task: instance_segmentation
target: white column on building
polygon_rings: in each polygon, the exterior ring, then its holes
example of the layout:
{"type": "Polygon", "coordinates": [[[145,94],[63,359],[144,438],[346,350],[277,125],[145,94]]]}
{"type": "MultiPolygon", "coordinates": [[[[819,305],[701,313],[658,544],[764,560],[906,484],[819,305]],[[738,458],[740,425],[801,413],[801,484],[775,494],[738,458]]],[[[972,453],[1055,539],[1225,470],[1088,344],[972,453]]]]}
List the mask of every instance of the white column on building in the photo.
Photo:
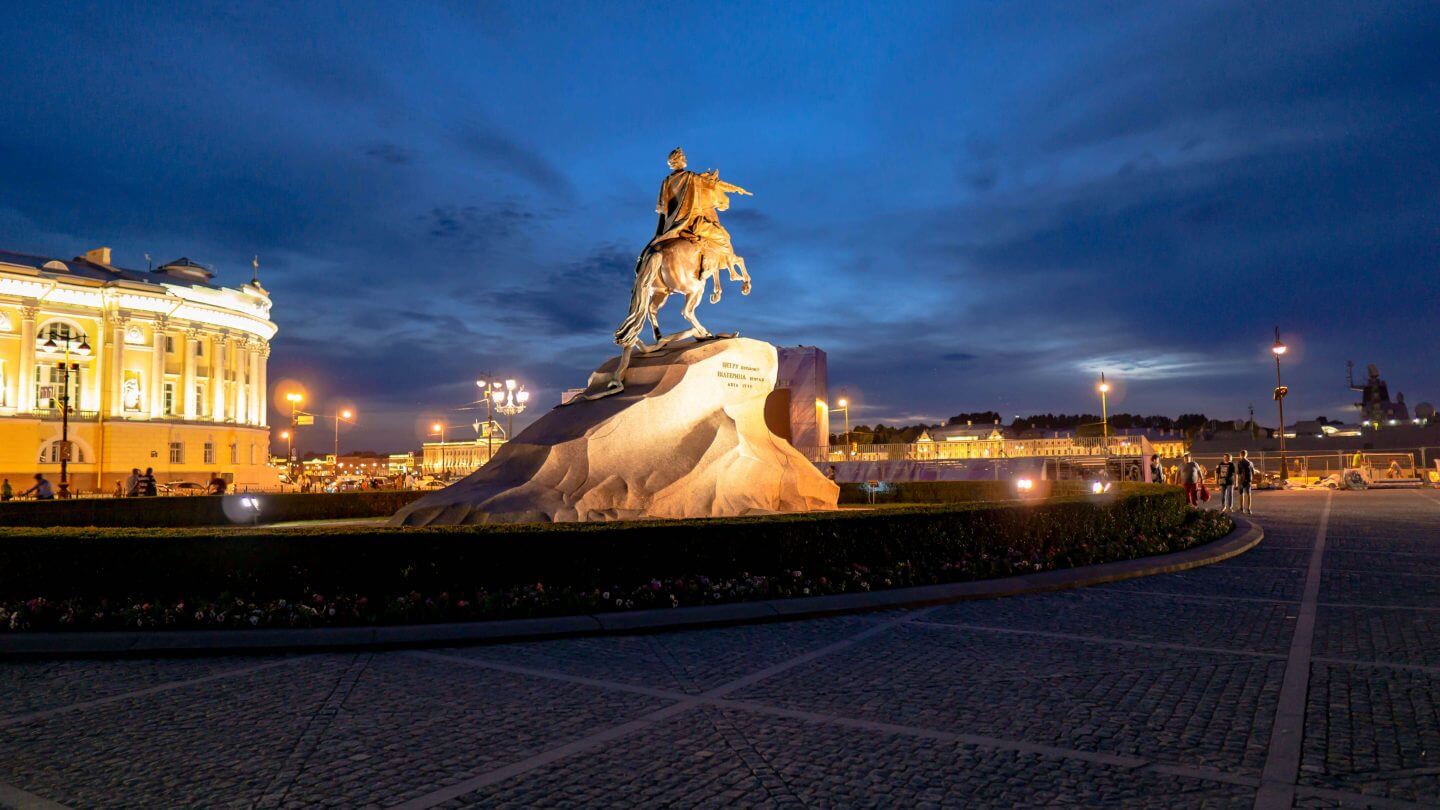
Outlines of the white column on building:
{"type": "Polygon", "coordinates": [[[270,352],[268,344],[262,342],[258,354],[258,378],[257,393],[258,397],[257,424],[263,426],[268,424],[268,357],[270,352]]]}
{"type": "Polygon", "coordinates": [[[196,353],[198,343],[199,333],[193,329],[185,331],[184,342],[184,358],[182,378],[182,396],[181,400],[183,404],[182,417],[188,420],[196,419],[198,404],[196,397],[197,377],[196,368],[197,364],[196,353]]]}
{"type": "Polygon", "coordinates": [[[35,396],[34,388],[35,372],[36,322],[38,307],[26,306],[21,309],[22,318],[21,327],[21,341],[19,355],[19,366],[17,370],[17,412],[26,413],[33,411],[35,396]]]}
{"type": "Polygon", "coordinates": [[[254,342],[248,355],[249,363],[249,373],[247,422],[254,425],[262,424],[260,416],[260,403],[264,395],[260,382],[260,343],[254,342]]]}
{"type": "Polygon", "coordinates": [[[168,319],[161,315],[153,325],[151,369],[149,376],[149,411],[151,418],[161,418],[164,414],[165,333],[168,319]]]}
{"type": "Polygon", "coordinates": [[[234,371],[235,381],[233,391],[233,399],[232,416],[236,422],[242,424],[248,421],[249,417],[248,400],[249,379],[248,374],[250,350],[250,340],[242,338],[237,343],[237,349],[235,354],[234,371]]]}
{"type": "Polygon", "coordinates": [[[228,337],[223,335],[213,341],[213,351],[210,360],[210,377],[213,421],[222,422],[226,419],[225,372],[228,353],[227,349],[228,337]]]}
{"type": "MultiPolygon", "coordinates": [[[[125,335],[129,318],[120,314],[114,314],[111,320],[112,330],[109,375],[110,404],[109,411],[110,415],[118,417],[124,415],[123,394],[125,335]]],[[[102,408],[104,399],[102,394],[102,408]]]]}

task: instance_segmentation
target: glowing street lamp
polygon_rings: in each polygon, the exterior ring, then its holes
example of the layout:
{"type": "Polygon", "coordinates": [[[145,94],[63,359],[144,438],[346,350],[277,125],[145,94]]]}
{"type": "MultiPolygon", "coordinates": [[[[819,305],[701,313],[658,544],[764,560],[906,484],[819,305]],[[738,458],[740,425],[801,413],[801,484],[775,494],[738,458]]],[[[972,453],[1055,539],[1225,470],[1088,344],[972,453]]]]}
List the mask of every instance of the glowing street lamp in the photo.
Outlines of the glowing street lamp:
{"type": "Polygon", "coordinates": [[[842,394],[837,401],[836,407],[831,410],[844,413],[844,425],[845,425],[844,438],[846,455],[850,455],[850,431],[848,419],[848,411],[849,407],[848,400],[845,396],[842,389],[842,394]]]}
{"type": "Polygon", "coordinates": [[[441,469],[442,478],[444,478],[447,468],[447,457],[445,443],[445,425],[441,422],[437,422],[431,425],[431,432],[439,435],[440,441],[441,469]]]}
{"type": "Polygon", "coordinates": [[[338,431],[339,425],[342,421],[354,424],[354,412],[349,409],[345,409],[333,416],[335,424],[334,441],[335,465],[335,476],[338,480],[340,458],[338,444],[338,431]]]}
{"type": "Polygon", "coordinates": [[[1275,340],[1271,350],[1275,357],[1276,367],[1276,386],[1274,390],[1273,397],[1277,403],[1279,422],[1280,466],[1280,477],[1282,481],[1288,481],[1288,467],[1286,453],[1283,401],[1288,392],[1288,388],[1281,383],[1281,357],[1288,351],[1288,347],[1282,342],[1277,325],[1275,331],[1275,340]]]}
{"type": "Polygon", "coordinates": [[[1108,451],[1108,418],[1107,395],[1111,386],[1107,383],[1103,370],[1100,374],[1100,381],[1097,387],[1102,401],[1102,428],[1103,436],[1106,441],[1108,451]]]}
{"type": "Polygon", "coordinates": [[[506,436],[508,442],[513,435],[513,417],[523,412],[526,408],[530,395],[528,391],[514,379],[506,379],[502,388],[498,387],[491,391],[491,397],[493,401],[495,410],[507,416],[507,425],[506,436]]]}
{"type": "Polygon", "coordinates": [[[293,444],[291,431],[285,430],[281,432],[280,437],[287,441],[287,463],[293,462],[293,444]]]}

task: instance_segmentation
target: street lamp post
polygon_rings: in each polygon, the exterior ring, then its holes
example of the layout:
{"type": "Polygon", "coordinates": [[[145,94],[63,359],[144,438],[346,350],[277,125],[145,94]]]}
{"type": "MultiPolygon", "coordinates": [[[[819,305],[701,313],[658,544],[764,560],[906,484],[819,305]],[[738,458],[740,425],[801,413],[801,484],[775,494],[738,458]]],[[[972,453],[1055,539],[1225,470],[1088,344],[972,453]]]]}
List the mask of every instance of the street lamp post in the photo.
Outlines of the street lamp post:
{"type": "MultiPolygon", "coordinates": [[[[70,408],[70,356],[73,337],[71,332],[67,327],[62,339],[64,344],[62,366],[62,390],[60,398],[62,417],[62,436],[58,454],[60,462],[60,477],[58,497],[62,499],[69,498],[68,483],[68,462],[71,450],[68,434],[68,415],[70,408]]],[[[54,354],[60,347],[53,334],[42,346],[47,354],[54,354]]],[[[92,350],[83,336],[75,351],[82,356],[88,356],[92,350]]]]}
{"type": "Polygon", "coordinates": [[[476,380],[476,386],[481,389],[482,397],[485,402],[487,411],[486,428],[485,432],[487,451],[486,464],[493,458],[493,438],[494,426],[491,397],[489,391],[489,386],[500,386],[499,382],[488,382],[484,380],[476,380]]]}
{"type": "Polygon", "coordinates": [[[1100,381],[1097,387],[1100,394],[1102,405],[1102,433],[1108,452],[1108,415],[1107,396],[1110,386],[1107,382],[1103,371],[1100,374],[1100,381]]]}
{"type": "Polygon", "coordinates": [[[447,458],[445,442],[445,425],[440,422],[432,424],[432,433],[438,433],[440,438],[440,453],[441,457],[440,461],[441,475],[442,480],[446,478],[447,464],[447,458]]]}
{"type": "Polygon", "coordinates": [[[513,417],[525,410],[529,397],[529,393],[513,379],[505,379],[503,388],[498,388],[492,392],[491,397],[494,401],[495,410],[507,416],[507,426],[506,439],[508,443],[513,436],[513,417]]]}
{"type": "Polygon", "coordinates": [[[844,396],[842,391],[842,395],[837,401],[837,407],[833,410],[842,412],[844,415],[844,423],[845,427],[844,434],[844,442],[845,448],[844,453],[845,457],[850,455],[850,431],[848,419],[848,399],[844,396]]]}
{"type": "Polygon", "coordinates": [[[353,413],[350,409],[345,409],[334,416],[335,428],[334,439],[335,467],[335,477],[338,482],[340,460],[338,440],[338,430],[339,424],[343,421],[354,424],[353,413]]]}
{"type": "Polygon", "coordinates": [[[289,429],[281,432],[281,438],[285,439],[287,443],[287,467],[293,463],[293,446],[292,435],[289,429]]]}
{"type": "MultiPolygon", "coordinates": [[[[290,403],[291,413],[291,434],[295,431],[298,426],[297,411],[299,405],[304,399],[304,395],[296,392],[291,392],[286,394],[285,398],[290,403]]],[[[287,443],[289,455],[288,462],[293,474],[296,461],[294,457],[293,446],[293,440],[287,443]]]]}
{"type": "Polygon", "coordinates": [[[1288,392],[1288,388],[1281,383],[1281,356],[1287,352],[1288,348],[1281,340],[1278,326],[1275,326],[1275,341],[1272,348],[1276,364],[1276,386],[1274,390],[1273,397],[1277,403],[1279,423],[1280,469],[1280,477],[1282,482],[1288,481],[1288,470],[1285,435],[1283,401],[1288,392]]]}

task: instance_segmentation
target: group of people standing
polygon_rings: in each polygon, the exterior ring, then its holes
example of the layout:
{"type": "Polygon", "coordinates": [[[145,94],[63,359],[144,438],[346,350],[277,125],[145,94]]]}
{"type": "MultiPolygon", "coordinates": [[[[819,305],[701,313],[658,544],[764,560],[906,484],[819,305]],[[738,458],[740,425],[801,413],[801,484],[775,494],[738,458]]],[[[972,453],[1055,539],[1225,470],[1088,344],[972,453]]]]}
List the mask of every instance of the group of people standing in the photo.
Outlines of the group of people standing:
{"type": "Polygon", "coordinates": [[[131,474],[117,486],[117,494],[126,497],[149,497],[158,495],[158,487],[152,468],[147,467],[142,475],[140,468],[132,468],[131,474]]]}
{"type": "MultiPolygon", "coordinates": [[[[1227,452],[1214,469],[1215,483],[1220,492],[1220,511],[1252,514],[1252,499],[1253,487],[1259,475],[1256,466],[1248,457],[1248,451],[1241,450],[1238,460],[1227,452]]],[[[1178,469],[1178,482],[1184,490],[1187,503],[1191,506],[1199,506],[1202,501],[1210,499],[1205,484],[1208,474],[1204,467],[1194,460],[1190,453],[1185,453],[1178,469]]],[[[1152,456],[1152,472],[1159,466],[1158,456],[1152,456]]]]}

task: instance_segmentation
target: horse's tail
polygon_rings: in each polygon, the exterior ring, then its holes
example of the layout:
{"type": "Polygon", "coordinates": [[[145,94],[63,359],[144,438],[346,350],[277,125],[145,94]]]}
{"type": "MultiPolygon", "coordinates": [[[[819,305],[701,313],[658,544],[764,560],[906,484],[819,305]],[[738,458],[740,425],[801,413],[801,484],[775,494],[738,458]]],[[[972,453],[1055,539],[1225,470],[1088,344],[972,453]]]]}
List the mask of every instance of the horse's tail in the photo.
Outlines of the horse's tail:
{"type": "Polygon", "coordinates": [[[640,258],[637,263],[636,275],[632,289],[631,305],[628,315],[614,334],[615,342],[622,346],[627,346],[636,341],[643,327],[648,314],[649,296],[658,278],[663,258],[658,250],[648,250],[640,258]]]}

